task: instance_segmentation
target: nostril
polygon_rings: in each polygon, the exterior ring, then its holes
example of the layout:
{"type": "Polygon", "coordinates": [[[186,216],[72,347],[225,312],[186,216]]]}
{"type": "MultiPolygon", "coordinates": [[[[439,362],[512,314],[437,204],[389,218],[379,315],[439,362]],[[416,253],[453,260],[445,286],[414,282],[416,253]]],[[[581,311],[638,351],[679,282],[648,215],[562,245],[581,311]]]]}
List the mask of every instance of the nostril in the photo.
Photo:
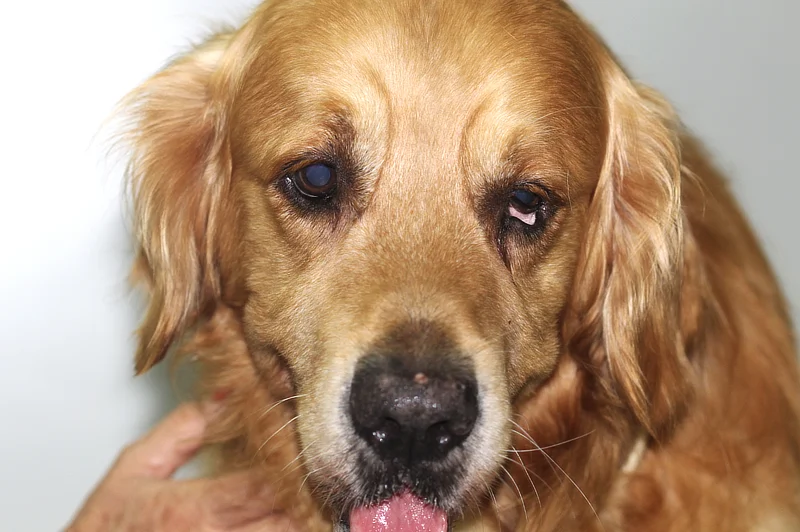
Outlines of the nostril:
{"type": "Polygon", "coordinates": [[[401,436],[401,427],[397,421],[388,417],[384,417],[379,425],[372,432],[372,436],[376,444],[381,445],[393,443],[395,441],[401,436]]]}
{"type": "Polygon", "coordinates": [[[444,421],[435,424],[428,428],[426,438],[429,442],[433,443],[439,452],[443,453],[450,449],[453,439],[453,434],[449,427],[450,422],[444,421]]]}

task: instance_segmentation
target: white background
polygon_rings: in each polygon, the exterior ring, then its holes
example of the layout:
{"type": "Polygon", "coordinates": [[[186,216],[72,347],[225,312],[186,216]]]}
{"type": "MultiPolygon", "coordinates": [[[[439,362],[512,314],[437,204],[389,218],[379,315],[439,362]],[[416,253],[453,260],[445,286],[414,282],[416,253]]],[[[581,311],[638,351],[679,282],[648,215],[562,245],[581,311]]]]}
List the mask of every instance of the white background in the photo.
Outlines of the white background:
{"type": "MultiPolygon", "coordinates": [[[[121,210],[120,169],[104,162],[101,125],[116,101],[216,20],[240,20],[250,1],[226,0],[5,0],[1,3],[0,66],[0,531],[56,531],[67,519],[122,446],[171,408],[171,392],[162,370],[136,380],[132,378],[132,336],[138,309],[125,283],[131,248],[121,210]]],[[[573,2],[594,21],[635,75],[665,92],[688,122],[706,141],[730,175],[736,191],[759,232],[790,296],[796,321],[800,302],[799,177],[797,168],[800,115],[800,33],[792,30],[800,18],[800,3],[790,0],[582,0],[573,2]]]]}

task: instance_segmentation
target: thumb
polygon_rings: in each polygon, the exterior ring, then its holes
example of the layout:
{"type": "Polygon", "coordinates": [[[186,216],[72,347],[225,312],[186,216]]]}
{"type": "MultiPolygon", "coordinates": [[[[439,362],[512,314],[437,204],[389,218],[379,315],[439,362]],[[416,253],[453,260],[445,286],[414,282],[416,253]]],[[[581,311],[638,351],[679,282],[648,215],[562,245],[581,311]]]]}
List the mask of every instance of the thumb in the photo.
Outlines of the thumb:
{"type": "Polygon", "coordinates": [[[185,403],[172,412],[145,436],[125,449],[109,473],[108,478],[135,477],[158,479],[166,479],[172,476],[174,472],[192,458],[203,444],[207,420],[213,413],[209,407],[204,409],[195,403],[185,403]]]}

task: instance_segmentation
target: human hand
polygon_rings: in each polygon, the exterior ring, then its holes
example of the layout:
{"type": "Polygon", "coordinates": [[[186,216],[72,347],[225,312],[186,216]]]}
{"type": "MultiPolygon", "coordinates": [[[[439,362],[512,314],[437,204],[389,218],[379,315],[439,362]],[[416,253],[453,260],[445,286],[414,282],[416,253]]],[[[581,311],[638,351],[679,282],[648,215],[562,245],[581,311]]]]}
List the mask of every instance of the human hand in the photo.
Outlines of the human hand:
{"type": "Polygon", "coordinates": [[[234,473],[219,478],[178,481],[171,478],[176,470],[190,459],[202,447],[207,420],[213,413],[213,408],[190,403],[177,408],[148,434],[122,451],[117,460],[67,528],[67,532],[143,531],[252,532],[257,531],[295,532],[300,530],[285,513],[273,509],[271,492],[254,474],[247,472],[234,473]]]}

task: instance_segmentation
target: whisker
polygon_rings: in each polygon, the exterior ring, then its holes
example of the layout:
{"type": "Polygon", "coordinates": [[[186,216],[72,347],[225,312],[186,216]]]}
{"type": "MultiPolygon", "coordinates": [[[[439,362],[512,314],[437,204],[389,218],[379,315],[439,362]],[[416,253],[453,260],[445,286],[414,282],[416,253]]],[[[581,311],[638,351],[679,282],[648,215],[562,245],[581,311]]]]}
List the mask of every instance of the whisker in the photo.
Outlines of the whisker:
{"type": "Polygon", "coordinates": [[[535,440],[530,434],[527,430],[518,423],[510,419],[509,420],[512,424],[519,428],[520,430],[512,429],[512,433],[519,435],[521,437],[530,443],[536,448],[530,451],[533,451],[545,453],[543,449],[535,440]]]}
{"type": "MultiPolygon", "coordinates": [[[[539,481],[552,492],[554,491],[553,487],[542,477],[536,473],[533,469],[530,469],[530,467],[526,467],[527,471],[534,477],[539,481]]],[[[513,463],[520,464],[511,457],[505,454],[504,459],[513,463]]],[[[554,473],[556,471],[553,469],[554,473]]]]}
{"type": "Polygon", "coordinates": [[[259,414],[258,418],[260,419],[264,417],[270,413],[273,409],[282,404],[289,401],[307,396],[309,394],[297,394],[280,400],[274,403],[270,406],[263,412],[259,414]]]}
{"type": "Polygon", "coordinates": [[[306,396],[309,394],[298,394],[288,397],[284,398],[274,402],[269,405],[255,411],[251,412],[244,417],[245,420],[248,420],[257,415],[259,420],[269,414],[274,408],[291,400],[301,398],[306,396]]]}
{"type": "MultiPolygon", "coordinates": [[[[465,516],[464,507],[462,506],[459,510],[459,520],[464,520],[465,516]]],[[[470,495],[470,502],[471,504],[475,504],[475,502],[474,495],[470,495]]]]}
{"type": "MultiPolygon", "coordinates": [[[[293,459],[280,469],[285,472],[287,468],[302,458],[306,451],[304,448],[303,450],[296,454],[298,455],[294,457],[293,459]]],[[[290,473],[295,470],[294,469],[288,472],[290,473]]]]}
{"type": "Polygon", "coordinates": [[[507,452],[525,453],[536,452],[540,452],[544,450],[553,448],[570,443],[588,436],[595,432],[593,430],[582,435],[571,438],[558,443],[532,449],[508,449],[507,452]]]}
{"type": "Polygon", "coordinates": [[[499,516],[500,506],[494,493],[494,492],[485,480],[483,480],[482,483],[492,499],[495,517],[495,519],[497,526],[498,531],[503,527],[499,516]]]}
{"type": "Polygon", "coordinates": [[[535,442],[530,436],[519,431],[515,429],[512,429],[512,432],[518,435],[533,445],[537,446],[538,447],[535,442]]]}
{"type": "Polygon", "coordinates": [[[322,506],[324,508],[329,506],[330,501],[334,494],[333,490],[329,489],[328,488],[326,498],[322,506]]]}
{"type": "MultiPolygon", "coordinates": [[[[595,517],[603,530],[605,530],[605,527],[596,510],[584,492],[565,470],[545,451],[537,444],[529,434],[527,434],[529,441],[541,452],[543,456],[563,474],[581,495],[592,511],[595,517]]],[[[514,421],[509,420],[523,431],[527,433],[524,428],[514,421]]],[[[514,430],[522,437],[526,437],[526,436],[514,430]]]]}
{"type": "Polygon", "coordinates": [[[275,431],[260,445],[255,454],[257,456],[264,447],[278,434],[282,431],[289,425],[301,416],[298,414],[285,423],[278,429],[275,431]]]}
{"type": "Polygon", "coordinates": [[[500,466],[502,470],[503,470],[514,485],[516,491],[519,497],[520,502],[525,518],[526,523],[528,519],[526,505],[522,493],[516,481],[508,470],[505,466],[501,464],[500,466]]]}
{"type": "MultiPolygon", "coordinates": [[[[297,462],[307,451],[308,447],[306,448],[300,451],[297,456],[284,466],[279,472],[284,473],[278,477],[273,483],[281,483],[290,475],[301,469],[304,465],[303,461],[297,462]],[[287,471],[285,470],[295,463],[297,464],[287,471]]],[[[301,487],[298,491],[298,496],[302,487],[301,483],[301,487]]]]}
{"type": "Polygon", "coordinates": [[[318,440],[314,439],[309,443],[298,453],[296,457],[286,464],[280,471],[283,471],[296,462],[302,458],[304,454],[306,454],[309,448],[311,448],[315,445],[318,440]]]}
{"type": "Polygon", "coordinates": [[[516,452],[519,463],[526,475],[532,488],[533,488],[534,492],[541,510],[542,507],[542,503],[537,489],[530,475],[527,467],[525,466],[524,462],[518,452],[516,452]]]}
{"type": "Polygon", "coordinates": [[[543,452],[544,456],[549,460],[557,467],[576,489],[578,491],[589,506],[598,522],[603,530],[605,530],[603,523],[600,519],[598,514],[596,510],[582,489],[578,485],[571,477],[570,475],[566,473],[556,461],[547,454],[548,453],[543,452]]]}
{"type": "MultiPolygon", "coordinates": [[[[304,477],[302,482],[301,483],[297,493],[298,497],[306,482],[310,476],[320,471],[322,469],[321,467],[313,470],[310,470],[304,477]]],[[[313,495],[313,490],[312,493],[313,495]]]]}
{"type": "MultiPolygon", "coordinates": [[[[529,433],[526,429],[512,419],[509,419],[510,422],[521,430],[522,432],[512,429],[512,432],[522,437],[533,445],[538,449],[542,449],[529,433]]],[[[559,478],[558,473],[551,463],[548,461],[548,465],[553,472],[557,479],[559,478]]],[[[545,455],[544,451],[540,451],[545,455]]]]}

